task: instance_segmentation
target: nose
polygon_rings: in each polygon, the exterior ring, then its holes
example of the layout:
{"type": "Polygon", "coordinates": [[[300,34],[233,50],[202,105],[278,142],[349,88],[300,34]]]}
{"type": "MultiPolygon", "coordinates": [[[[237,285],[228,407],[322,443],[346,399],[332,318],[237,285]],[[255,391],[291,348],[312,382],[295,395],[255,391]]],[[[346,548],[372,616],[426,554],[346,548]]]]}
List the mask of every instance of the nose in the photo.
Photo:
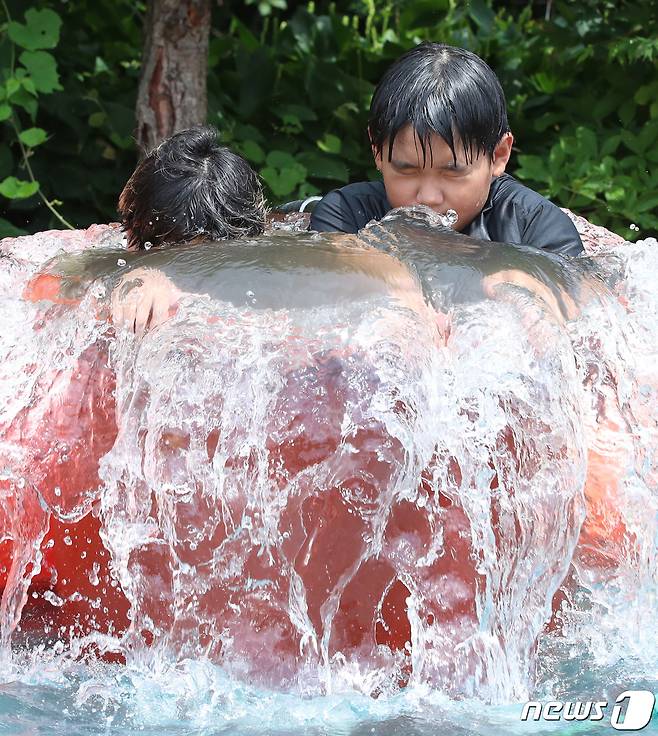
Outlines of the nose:
{"type": "Polygon", "coordinates": [[[418,190],[416,199],[418,204],[424,205],[434,209],[441,207],[444,202],[444,198],[442,188],[436,183],[428,183],[422,183],[418,190]]]}

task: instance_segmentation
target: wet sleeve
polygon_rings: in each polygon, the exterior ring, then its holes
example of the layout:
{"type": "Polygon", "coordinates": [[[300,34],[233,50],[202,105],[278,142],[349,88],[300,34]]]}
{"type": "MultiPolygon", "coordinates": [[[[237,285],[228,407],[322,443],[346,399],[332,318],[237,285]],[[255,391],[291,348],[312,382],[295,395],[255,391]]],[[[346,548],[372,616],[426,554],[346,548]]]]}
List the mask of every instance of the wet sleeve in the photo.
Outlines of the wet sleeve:
{"type": "Polygon", "coordinates": [[[576,256],[583,252],[584,248],[581,239],[575,226],[571,220],[560,208],[549,202],[545,202],[534,210],[529,216],[523,230],[522,243],[565,256],[576,256]]]}
{"type": "Polygon", "coordinates": [[[355,215],[347,200],[339,190],[334,190],[326,195],[316,206],[311,215],[309,230],[324,232],[331,232],[356,233],[359,228],[355,215]]]}

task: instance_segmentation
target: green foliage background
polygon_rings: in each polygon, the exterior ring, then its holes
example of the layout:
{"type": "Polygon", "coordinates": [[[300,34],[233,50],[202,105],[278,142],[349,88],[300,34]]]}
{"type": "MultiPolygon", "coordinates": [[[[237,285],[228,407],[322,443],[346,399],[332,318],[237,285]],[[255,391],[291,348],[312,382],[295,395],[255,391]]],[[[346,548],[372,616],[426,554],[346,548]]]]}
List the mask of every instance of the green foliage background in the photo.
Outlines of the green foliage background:
{"type": "MultiPolygon", "coordinates": [[[[345,183],[375,176],[365,131],[369,101],[375,84],[387,66],[405,50],[426,38],[466,47],[483,56],[498,73],[509,100],[510,121],[517,140],[510,172],[545,195],[630,239],[651,234],[658,232],[658,9],[656,1],[597,0],[499,3],[492,0],[345,0],[299,4],[284,0],[228,0],[214,6],[209,59],[209,121],[220,128],[224,141],[245,155],[262,175],[273,204],[326,191],[345,183]]],[[[145,3],[127,0],[0,0],[0,236],[72,225],[76,227],[114,220],[117,195],[137,160],[133,132],[145,3]]]]}

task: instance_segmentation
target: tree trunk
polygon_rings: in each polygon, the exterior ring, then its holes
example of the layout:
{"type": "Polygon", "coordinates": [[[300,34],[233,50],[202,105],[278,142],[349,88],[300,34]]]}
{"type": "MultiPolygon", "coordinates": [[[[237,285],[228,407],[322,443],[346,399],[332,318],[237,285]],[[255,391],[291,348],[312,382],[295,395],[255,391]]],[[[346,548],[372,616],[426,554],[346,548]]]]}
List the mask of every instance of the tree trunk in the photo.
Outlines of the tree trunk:
{"type": "Polygon", "coordinates": [[[137,124],[137,141],[143,152],[147,152],[167,137],[180,130],[205,123],[207,115],[207,63],[210,22],[210,0],[149,0],[145,28],[145,41],[136,110],[137,124]]]}

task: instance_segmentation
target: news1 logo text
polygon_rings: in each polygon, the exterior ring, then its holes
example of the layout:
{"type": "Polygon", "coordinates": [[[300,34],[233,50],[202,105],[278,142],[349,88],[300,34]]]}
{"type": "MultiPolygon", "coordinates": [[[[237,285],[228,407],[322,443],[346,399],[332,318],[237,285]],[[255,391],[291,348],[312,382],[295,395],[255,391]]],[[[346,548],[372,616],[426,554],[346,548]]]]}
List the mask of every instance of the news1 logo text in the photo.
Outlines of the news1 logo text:
{"type": "Polygon", "coordinates": [[[621,693],[616,699],[610,710],[608,701],[552,701],[543,703],[538,701],[530,701],[525,704],[521,716],[521,721],[586,721],[602,721],[609,714],[609,723],[615,729],[621,731],[639,731],[646,727],[652,719],[655,703],[655,696],[651,691],[643,690],[628,690],[621,693]]]}

